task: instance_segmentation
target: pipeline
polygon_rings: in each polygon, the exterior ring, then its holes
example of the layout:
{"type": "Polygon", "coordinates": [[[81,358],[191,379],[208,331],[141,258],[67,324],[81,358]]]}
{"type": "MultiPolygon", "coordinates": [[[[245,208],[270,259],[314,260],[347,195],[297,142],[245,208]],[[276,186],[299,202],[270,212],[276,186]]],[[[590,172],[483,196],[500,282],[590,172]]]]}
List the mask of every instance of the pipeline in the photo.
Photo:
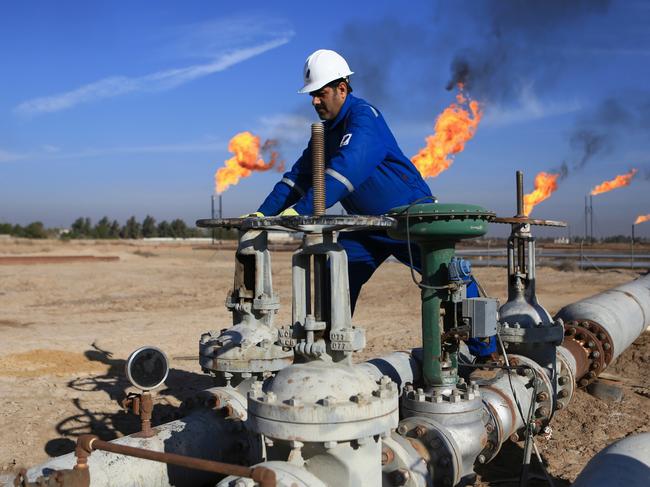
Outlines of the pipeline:
{"type": "MultiPolygon", "coordinates": [[[[239,461],[243,455],[252,458],[259,457],[255,437],[248,436],[241,421],[232,421],[211,410],[200,409],[181,419],[153,428],[155,436],[148,438],[140,438],[133,435],[114,440],[109,444],[141,448],[154,452],[162,452],[199,458],[208,458],[212,460],[239,461]]],[[[215,483],[218,478],[215,474],[117,454],[106,451],[97,451],[88,457],[88,465],[91,475],[93,487],[115,487],[127,485],[137,487],[157,487],[202,485],[211,482],[215,483]]],[[[72,469],[77,462],[74,452],[51,459],[40,465],[27,470],[25,477],[29,482],[34,482],[40,477],[47,477],[51,472],[72,469]]],[[[0,477],[0,486],[5,487],[13,486],[13,477],[0,477]]]]}
{"type": "Polygon", "coordinates": [[[638,487],[647,487],[650,477],[650,433],[646,432],[623,439],[607,447],[592,458],[577,478],[572,487],[606,487],[615,486],[638,487]]]}
{"type": "MultiPolygon", "coordinates": [[[[506,440],[521,440],[520,435],[526,424],[528,410],[533,412],[533,427],[538,434],[552,417],[553,411],[568,403],[573,393],[576,379],[580,380],[585,368],[581,363],[590,343],[583,339],[579,349],[573,345],[579,340],[578,331],[589,330],[583,322],[594,323],[600,327],[590,332],[600,344],[600,350],[605,350],[604,344],[612,342],[610,363],[645,330],[650,312],[650,277],[646,276],[616,288],[567,306],[557,314],[564,319],[567,329],[578,328],[575,335],[567,335],[563,346],[557,347],[558,367],[558,384],[553,384],[541,366],[525,356],[509,355],[511,368],[507,370],[494,369],[489,373],[467,375],[468,383],[461,382],[461,394],[441,392],[431,398],[448,408],[447,413],[419,416],[416,411],[408,412],[395,432],[382,439],[381,451],[383,478],[389,483],[408,477],[414,486],[455,484],[473,475],[474,463],[487,463],[495,457],[506,440]],[[599,330],[607,333],[608,341],[599,337],[599,330]]],[[[328,476],[320,472],[311,472],[286,462],[272,461],[261,463],[261,439],[247,430],[243,421],[247,414],[246,392],[249,386],[243,382],[239,388],[217,387],[199,393],[208,407],[193,412],[184,418],[155,428],[155,436],[147,439],[130,436],[114,440],[114,444],[223,461],[248,458],[247,465],[267,466],[275,471],[280,479],[290,479],[300,485],[316,485],[328,476]],[[216,402],[228,411],[229,419],[210,410],[216,402]]],[[[140,485],[154,486],[187,485],[216,480],[203,472],[183,470],[163,464],[97,450],[88,460],[94,486],[140,485]]],[[[415,349],[410,352],[395,352],[354,366],[375,382],[388,375],[399,387],[403,396],[416,397],[422,393],[411,386],[422,382],[421,350],[415,349]]],[[[51,460],[27,471],[27,480],[32,481],[48,471],[70,469],[75,463],[75,455],[69,454],[51,460]]],[[[467,354],[461,347],[460,354],[463,362],[467,362],[467,354]]],[[[342,459],[349,454],[341,444],[342,459]]]]}
{"type": "Polygon", "coordinates": [[[562,346],[575,360],[575,377],[578,384],[584,387],[594,380],[607,366],[629,347],[650,324],[650,274],[566,306],[557,313],[556,318],[564,321],[565,337],[562,346]]]}

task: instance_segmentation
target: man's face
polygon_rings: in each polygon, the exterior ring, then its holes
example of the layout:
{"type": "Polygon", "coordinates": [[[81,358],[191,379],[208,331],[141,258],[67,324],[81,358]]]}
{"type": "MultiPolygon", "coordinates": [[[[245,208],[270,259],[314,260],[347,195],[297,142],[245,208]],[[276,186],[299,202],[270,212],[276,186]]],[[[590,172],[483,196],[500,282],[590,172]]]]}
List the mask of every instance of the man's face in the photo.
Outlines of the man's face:
{"type": "Polygon", "coordinates": [[[341,82],[336,87],[326,86],[309,94],[312,96],[312,104],[317,112],[320,119],[323,120],[334,120],[339,113],[347,94],[347,88],[345,87],[345,83],[341,82]]]}

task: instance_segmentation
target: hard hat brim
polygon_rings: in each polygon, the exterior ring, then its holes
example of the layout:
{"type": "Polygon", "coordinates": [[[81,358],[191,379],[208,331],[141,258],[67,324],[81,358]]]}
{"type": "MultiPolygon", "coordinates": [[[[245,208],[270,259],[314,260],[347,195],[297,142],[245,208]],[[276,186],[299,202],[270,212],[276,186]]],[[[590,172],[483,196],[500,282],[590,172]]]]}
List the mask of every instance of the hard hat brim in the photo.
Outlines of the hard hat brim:
{"type": "Polygon", "coordinates": [[[304,86],[296,93],[302,94],[309,93],[316,91],[320,89],[329,83],[337,79],[344,78],[351,75],[355,72],[350,71],[345,74],[343,74],[323,83],[322,80],[309,83],[304,86]]]}

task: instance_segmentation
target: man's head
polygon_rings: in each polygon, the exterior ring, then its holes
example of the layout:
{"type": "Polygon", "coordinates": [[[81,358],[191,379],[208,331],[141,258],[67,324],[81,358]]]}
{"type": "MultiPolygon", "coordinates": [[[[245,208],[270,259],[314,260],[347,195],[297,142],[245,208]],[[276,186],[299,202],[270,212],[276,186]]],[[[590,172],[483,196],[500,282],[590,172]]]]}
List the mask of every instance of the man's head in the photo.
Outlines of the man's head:
{"type": "Polygon", "coordinates": [[[309,93],[312,98],[312,103],[320,119],[325,120],[334,120],[338,115],[347,96],[352,90],[347,79],[341,78],[327,84],[321,88],[309,93]]]}
{"type": "Polygon", "coordinates": [[[333,120],[338,114],[347,96],[352,90],[349,84],[349,76],[353,74],[344,58],[334,51],[321,49],[314,52],[307,58],[304,68],[304,85],[299,93],[309,93],[312,98],[312,103],[320,118],[324,120],[333,120]]]}

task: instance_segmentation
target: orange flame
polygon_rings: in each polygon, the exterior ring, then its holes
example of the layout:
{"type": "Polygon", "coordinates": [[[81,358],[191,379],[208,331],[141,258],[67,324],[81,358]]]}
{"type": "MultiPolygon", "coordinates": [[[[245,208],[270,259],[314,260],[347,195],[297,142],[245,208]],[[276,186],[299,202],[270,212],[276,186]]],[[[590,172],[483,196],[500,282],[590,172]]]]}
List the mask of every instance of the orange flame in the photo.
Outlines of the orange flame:
{"type": "Polygon", "coordinates": [[[617,175],[614,179],[606,181],[594,187],[591,192],[591,195],[596,195],[607,192],[617,188],[622,187],[628,186],[635,175],[638,172],[637,169],[633,169],[629,172],[621,175],[617,175]]]}
{"type": "MultiPolygon", "coordinates": [[[[260,138],[250,132],[246,131],[237,134],[229,141],[228,150],[235,155],[224,162],[224,166],[216,171],[215,176],[216,193],[222,193],[232,185],[236,185],[241,178],[248,177],[254,171],[266,171],[274,167],[278,161],[279,155],[277,151],[272,151],[270,161],[266,164],[260,155],[260,151],[264,151],[269,150],[277,145],[277,141],[272,140],[268,140],[260,147],[260,138]]],[[[283,160],[279,166],[282,171],[284,167],[283,160]]]]}
{"type": "Polygon", "coordinates": [[[636,225],[650,220],[650,214],[645,214],[647,215],[641,215],[637,217],[634,223],[634,225],[636,225]]]}
{"type": "Polygon", "coordinates": [[[541,172],[536,175],[534,182],[534,191],[528,194],[524,195],[524,215],[529,216],[535,205],[536,205],[547,199],[558,187],[557,181],[560,175],[559,173],[555,174],[553,173],[541,172]]]}
{"type": "Polygon", "coordinates": [[[478,102],[470,99],[465,95],[462,84],[458,84],[458,91],[455,103],[451,103],[436,119],[434,130],[434,134],[426,137],[426,146],[413,156],[412,161],[424,177],[435,177],[450,167],[453,161],[453,156],[464,149],[466,143],[473,138],[482,116],[482,112],[478,102]]]}

